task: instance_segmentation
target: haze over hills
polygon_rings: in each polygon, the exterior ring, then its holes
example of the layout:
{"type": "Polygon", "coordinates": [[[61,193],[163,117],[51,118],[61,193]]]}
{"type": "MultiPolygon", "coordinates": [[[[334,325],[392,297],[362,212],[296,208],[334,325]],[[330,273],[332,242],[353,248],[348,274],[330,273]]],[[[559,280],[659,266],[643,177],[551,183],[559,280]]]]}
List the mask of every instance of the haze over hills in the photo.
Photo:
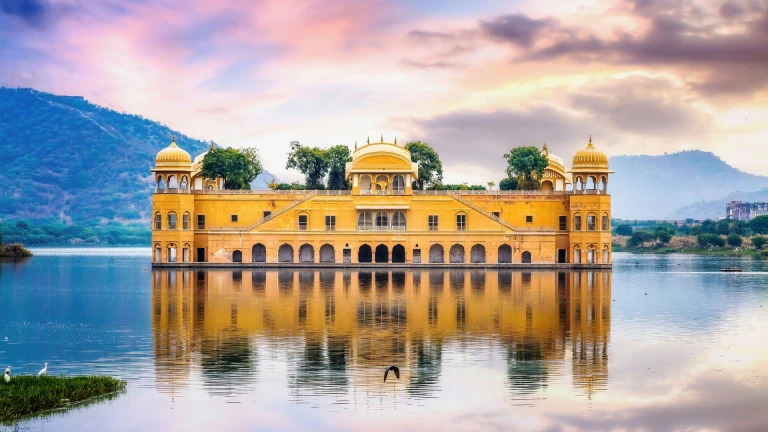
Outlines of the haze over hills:
{"type": "Polygon", "coordinates": [[[724,197],[739,191],[755,191],[768,187],[768,177],[748,174],[730,166],[712,153],[694,150],[659,156],[620,156],[610,158],[610,168],[617,172],[611,178],[608,191],[612,196],[613,217],[631,219],[668,219],[686,217],[700,219],[708,217],[717,217],[717,213],[724,214],[724,197]],[[685,210],[681,209],[696,203],[716,200],[723,203],[719,211],[712,213],[714,206],[710,206],[707,214],[696,214],[696,210],[693,206],[685,210]]]}
{"type": "MultiPolygon", "coordinates": [[[[68,224],[93,225],[111,221],[148,223],[153,182],[149,172],[157,152],[168,145],[171,135],[176,135],[177,143],[194,156],[209,148],[204,141],[192,139],[159,123],[134,115],[114,111],[91,104],[81,97],[58,96],[29,89],[0,88],[0,150],[4,163],[0,176],[3,186],[0,193],[0,214],[4,220],[54,220],[68,224]]],[[[610,158],[611,168],[616,171],[608,186],[613,199],[613,216],[627,219],[698,218],[714,217],[723,212],[725,200],[767,200],[768,191],[736,194],[736,191],[756,191],[768,187],[768,177],[746,174],[728,165],[710,152],[688,151],[664,156],[622,156],[610,158]]],[[[263,189],[274,176],[266,170],[252,184],[253,189],[263,189]]]]}

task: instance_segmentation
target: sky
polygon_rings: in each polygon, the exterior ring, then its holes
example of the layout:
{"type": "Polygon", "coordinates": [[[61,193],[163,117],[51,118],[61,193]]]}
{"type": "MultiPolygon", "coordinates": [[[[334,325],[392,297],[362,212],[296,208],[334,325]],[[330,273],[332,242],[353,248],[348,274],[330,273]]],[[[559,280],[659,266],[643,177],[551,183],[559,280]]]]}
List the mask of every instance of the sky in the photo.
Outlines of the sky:
{"type": "Polygon", "coordinates": [[[94,103],[158,121],[195,138],[211,139],[224,146],[258,148],[265,167],[284,181],[300,180],[300,173],[284,169],[290,141],[318,147],[379,141],[428,141],[443,159],[446,182],[486,183],[504,178],[504,152],[521,145],[547,146],[567,162],[590,139],[608,155],[664,153],[690,149],[712,151],[728,163],[747,172],[768,175],[768,31],[768,0],[534,0],[386,0],[180,0],[0,0],[0,86],[27,87],[58,94],[79,95],[94,103]]]}

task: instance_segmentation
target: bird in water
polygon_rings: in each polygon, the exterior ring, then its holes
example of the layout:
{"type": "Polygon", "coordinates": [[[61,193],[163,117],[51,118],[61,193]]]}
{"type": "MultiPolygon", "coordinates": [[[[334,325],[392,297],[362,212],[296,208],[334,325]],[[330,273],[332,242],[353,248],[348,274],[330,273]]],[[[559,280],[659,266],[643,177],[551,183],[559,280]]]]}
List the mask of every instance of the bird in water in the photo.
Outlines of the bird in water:
{"type": "Polygon", "coordinates": [[[393,371],[397,379],[401,378],[400,377],[399,369],[398,367],[393,365],[394,366],[389,366],[389,367],[385,369],[384,382],[386,382],[387,377],[390,370],[393,371]]]}
{"type": "Polygon", "coordinates": [[[48,364],[46,362],[44,368],[39,371],[38,376],[39,377],[47,374],[47,368],[48,364]]]}
{"type": "Polygon", "coordinates": [[[10,382],[11,378],[10,374],[11,368],[12,367],[8,366],[5,371],[4,376],[4,380],[6,383],[10,382]]]}

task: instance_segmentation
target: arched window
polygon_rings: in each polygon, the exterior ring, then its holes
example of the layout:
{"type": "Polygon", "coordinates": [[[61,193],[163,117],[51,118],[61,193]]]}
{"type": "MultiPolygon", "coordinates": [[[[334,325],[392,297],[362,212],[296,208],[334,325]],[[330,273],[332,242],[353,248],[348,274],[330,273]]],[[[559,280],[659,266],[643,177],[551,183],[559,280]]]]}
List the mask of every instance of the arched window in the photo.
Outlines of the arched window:
{"type": "Polygon", "coordinates": [[[188,187],[188,180],[187,176],[182,176],[181,182],[180,185],[180,189],[183,191],[187,191],[188,187]]]}
{"type": "Polygon", "coordinates": [[[590,176],[587,178],[586,189],[589,190],[595,190],[596,188],[597,182],[595,177],[594,176],[590,176]]]}
{"type": "Polygon", "coordinates": [[[161,230],[162,228],[162,217],[159,211],[155,215],[154,222],[154,226],[156,230],[161,230]]]}
{"type": "Polygon", "coordinates": [[[522,263],[531,263],[532,261],[532,257],[531,252],[527,251],[524,251],[522,254],[521,259],[522,263]]]}
{"type": "Polygon", "coordinates": [[[162,252],[160,243],[156,243],[154,249],[154,261],[157,262],[161,262],[162,260],[162,252]]]}
{"type": "Polygon", "coordinates": [[[405,190],[405,180],[403,175],[395,175],[393,178],[393,193],[396,194],[404,194],[405,190]]]}
{"type": "Polygon", "coordinates": [[[573,227],[574,231],[580,231],[582,228],[582,218],[580,214],[576,213],[574,216],[574,220],[573,227]]]}
{"type": "Polygon", "coordinates": [[[609,259],[610,249],[608,244],[604,244],[603,246],[602,255],[602,263],[604,264],[608,264],[610,260],[609,259]]]}
{"type": "Polygon", "coordinates": [[[187,230],[191,229],[190,228],[190,214],[187,212],[186,211],[183,215],[182,224],[182,229],[187,230]]]}
{"type": "Polygon", "coordinates": [[[593,213],[591,213],[587,215],[587,230],[590,231],[596,231],[596,215],[593,213]]]}
{"type": "Polygon", "coordinates": [[[358,230],[373,230],[373,223],[372,212],[365,211],[358,214],[358,230]]]}
{"type": "Polygon", "coordinates": [[[580,264],[582,261],[582,254],[580,245],[575,245],[574,248],[574,252],[573,263],[580,264]]]}
{"type": "Polygon", "coordinates": [[[376,215],[375,224],[377,230],[385,230],[389,228],[389,223],[388,214],[385,212],[377,212],[376,215]]]}
{"type": "Polygon", "coordinates": [[[457,213],[456,216],[456,230],[459,231],[465,231],[467,228],[467,214],[465,213],[457,213]]]}
{"type": "Polygon", "coordinates": [[[593,244],[588,247],[587,259],[587,263],[592,264],[596,263],[596,248],[593,244]]]}
{"type": "Polygon", "coordinates": [[[176,176],[172,175],[168,177],[168,189],[171,190],[178,190],[179,185],[176,176]]]}
{"type": "Polygon", "coordinates": [[[177,229],[177,216],[175,212],[169,212],[167,216],[167,229],[177,229]]]}
{"type": "Polygon", "coordinates": [[[372,183],[371,176],[369,175],[362,175],[360,181],[360,186],[359,186],[361,195],[362,194],[370,194],[371,192],[372,183]]]}
{"type": "Polygon", "coordinates": [[[389,184],[388,186],[389,181],[387,176],[385,175],[380,175],[376,177],[376,185],[375,183],[377,194],[387,194],[388,192],[389,184]]]}
{"type": "Polygon", "coordinates": [[[242,252],[239,250],[234,250],[232,256],[232,261],[236,263],[241,263],[242,261],[242,252]]]}
{"type": "Polygon", "coordinates": [[[582,177],[578,176],[577,176],[574,182],[574,190],[579,191],[583,189],[583,182],[582,177]]]}
{"type": "Polygon", "coordinates": [[[167,245],[167,261],[170,262],[176,262],[177,260],[177,249],[175,244],[172,243],[167,245]]]}
{"type": "Polygon", "coordinates": [[[157,178],[157,191],[160,192],[164,192],[166,187],[166,185],[162,175],[159,175],[157,178]]]}
{"type": "Polygon", "coordinates": [[[401,231],[406,229],[406,223],[405,214],[402,212],[394,212],[392,216],[392,229],[395,230],[401,230],[401,231]]]}
{"type": "Polygon", "coordinates": [[[190,244],[186,243],[183,245],[182,254],[182,262],[190,262],[190,249],[191,251],[190,244]]]}
{"type": "Polygon", "coordinates": [[[554,187],[551,181],[549,180],[544,180],[541,184],[541,190],[544,191],[553,191],[554,189],[554,187]]]}
{"type": "Polygon", "coordinates": [[[601,225],[600,229],[604,231],[610,231],[610,219],[608,213],[603,213],[601,220],[601,225]]]}

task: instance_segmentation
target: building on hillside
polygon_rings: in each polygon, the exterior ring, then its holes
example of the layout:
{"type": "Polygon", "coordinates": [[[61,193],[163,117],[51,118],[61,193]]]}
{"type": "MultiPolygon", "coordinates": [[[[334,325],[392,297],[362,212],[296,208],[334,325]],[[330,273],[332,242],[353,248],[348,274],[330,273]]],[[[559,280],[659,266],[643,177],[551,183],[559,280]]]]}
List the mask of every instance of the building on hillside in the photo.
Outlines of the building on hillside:
{"type": "Polygon", "coordinates": [[[591,138],[588,145],[574,155],[571,171],[567,171],[563,161],[544,148],[550,163],[543,174],[541,191],[425,191],[412,189],[412,181],[418,176],[418,167],[406,149],[394,143],[372,143],[356,148],[345,169],[352,190],[333,191],[271,190],[225,190],[223,179],[208,179],[200,176],[204,154],[193,159],[173,142],[158,153],[153,173],[157,186],[152,202],[153,264],[160,266],[208,265],[216,264],[297,265],[399,264],[414,265],[561,265],[607,267],[611,264],[610,199],[608,192],[609,165],[607,156],[594,147],[591,138]]]}
{"type": "Polygon", "coordinates": [[[743,221],[748,221],[758,216],[768,215],[768,203],[763,202],[757,203],[749,203],[738,201],[731,201],[726,204],[726,217],[729,219],[743,221]]]}

